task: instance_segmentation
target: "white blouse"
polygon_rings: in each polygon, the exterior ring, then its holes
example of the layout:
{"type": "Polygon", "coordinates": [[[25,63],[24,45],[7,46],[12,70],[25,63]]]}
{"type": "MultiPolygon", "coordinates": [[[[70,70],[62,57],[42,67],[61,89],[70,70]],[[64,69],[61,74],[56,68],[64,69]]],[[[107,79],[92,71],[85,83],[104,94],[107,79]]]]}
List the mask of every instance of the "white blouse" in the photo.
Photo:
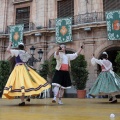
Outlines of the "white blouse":
{"type": "Polygon", "coordinates": [[[70,61],[73,60],[78,56],[77,53],[70,54],[66,54],[62,52],[59,52],[59,56],[58,54],[57,56],[55,51],[54,57],[57,59],[61,59],[60,58],[62,59],[62,64],[70,64],[68,63],[70,59],[70,61]],[[68,61],[68,59],[69,59],[69,60],[68,61]]]}
{"type": "Polygon", "coordinates": [[[104,60],[99,59],[101,60],[95,58],[94,56],[91,60],[92,65],[95,65],[96,63],[100,65],[100,66],[104,66],[104,69],[101,71],[106,71],[114,69],[112,68],[112,64],[109,60],[103,59],[104,60]]]}
{"type": "Polygon", "coordinates": [[[13,56],[17,57],[19,55],[19,51],[26,52],[23,50],[19,50],[11,49],[10,51],[12,58],[13,56]]]}

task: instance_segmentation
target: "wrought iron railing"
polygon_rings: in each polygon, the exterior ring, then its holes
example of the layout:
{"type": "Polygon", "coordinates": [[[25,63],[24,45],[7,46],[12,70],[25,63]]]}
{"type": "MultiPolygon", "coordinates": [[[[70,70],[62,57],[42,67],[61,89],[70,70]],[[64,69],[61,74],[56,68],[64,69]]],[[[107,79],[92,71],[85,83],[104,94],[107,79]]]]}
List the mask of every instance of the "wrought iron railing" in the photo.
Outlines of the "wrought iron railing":
{"type": "Polygon", "coordinates": [[[36,29],[35,26],[36,25],[32,22],[29,22],[27,26],[24,26],[24,32],[27,31],[31,31],[36,29]]]}
{"type": "MultiPolygon", "coordinates": [[[[28,22],[30,23],[26,23],[27,25],[24,24],[24,32],[31,31],[36,29],[35,24],[32,22],[28,22]]],[[[10,27],[8,25],[5,32],[7,34],[9,34],[9,31],[10,27]]],[[[20,22],[19,24],[21,24],[20,22]]]]}
{"type": "Polygon", "coordinates": [[[16,24],[24,24],[24,31],[28,30],[27,31],[29,30],[29,25],[30,27],[29,22],[29,18],[24,18],[26,19],[16,19],[16,24]]]}
{"type": "MultiPolygon", "coordinates": [[[[87,23],[98,22],[105,21],[105,14],[102,12],[93,12],[91,13],[81,14],[74,16],[73,17],[72,25],[84,24],[87,23]]],[[[50,18],[48,27],[51,28],[55,28],[55,19],[51,19],[50,18]]]]}

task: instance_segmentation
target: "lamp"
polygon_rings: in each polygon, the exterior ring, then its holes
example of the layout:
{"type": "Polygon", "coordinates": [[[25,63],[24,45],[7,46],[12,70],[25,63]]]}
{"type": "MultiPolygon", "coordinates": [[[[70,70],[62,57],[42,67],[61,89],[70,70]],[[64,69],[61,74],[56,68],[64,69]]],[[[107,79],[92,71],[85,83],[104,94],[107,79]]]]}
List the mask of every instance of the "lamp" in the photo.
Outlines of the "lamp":
{"type": "Polygon", "coordinates": [[[33,55],[34,55],[34,52],[36,48],[33,46],[30,48],[30,54],[33,55]]]}
{"type": "Polygon", "coordinates": [[[39,55],[37,60],[34,56],[34,53],[36,48],[35,48],[33,45],[30,49],[31,58],[29,59],[27,63],[31,66],[35,65],[34,64],[34,63],[38,62],[42,62],[41,61],[43,55],[43,53],[42,49],[39,49],[38,54],[39,55]]]}
{"type": "Polygon", "coordinates": [[[39,60],[41,60],[42,59],[43,53],[42,49],[39,49],[38,53],[39,55],[39,60]]]}

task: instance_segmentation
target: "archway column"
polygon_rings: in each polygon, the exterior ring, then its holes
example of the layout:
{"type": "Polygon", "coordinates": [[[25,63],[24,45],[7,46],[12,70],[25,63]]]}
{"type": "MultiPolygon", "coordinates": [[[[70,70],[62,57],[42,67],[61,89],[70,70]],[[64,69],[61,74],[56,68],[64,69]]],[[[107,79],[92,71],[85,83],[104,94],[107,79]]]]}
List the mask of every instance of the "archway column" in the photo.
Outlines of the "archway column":
{"type": "Polygon", "coordinates": [[[91,64],[91,60],[93,53],[94,55],[95,47],[95,41],[92,39],[86,39],[84,42],[84,46],[85,58],[87,62],[88,65],[86,66],[89,68],[87,68],[89,71],[89,81],[87,83],[86,88],[88,92],[89,90],[89,89],[92,85],[94,81],[97,76],[97,65],[95,69],[91,64]]]}

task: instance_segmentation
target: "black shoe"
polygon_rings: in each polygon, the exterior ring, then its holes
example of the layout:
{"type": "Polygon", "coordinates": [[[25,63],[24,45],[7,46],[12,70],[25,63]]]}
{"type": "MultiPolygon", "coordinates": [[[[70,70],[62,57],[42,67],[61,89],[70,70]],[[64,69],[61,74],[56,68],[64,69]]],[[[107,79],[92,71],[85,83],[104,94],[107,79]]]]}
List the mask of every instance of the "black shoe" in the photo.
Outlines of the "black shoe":
{"type": "Polygon", "coordinates": [[[25,106],[25,102],[21,102],[23,103],[19,103],[19,106],[25,106]]]}
{"type": "Polygon", "coordinates": [[[92,97],[95,98],[95,96],[91,94],[88,94],[92,97]]]}
{"type": "Polygon", "coordinates": [[[109,101],[112,101],[113,99],[113,97],[111,97],[110,96],[109,101]]]}
{"type": "Polygon", "coordinates": [[[117,99],[110,102],[111,103],[117,103],[117,99]]]}
{"type": "Polygon", "coordinates": [[[26,101],[30,102],[30,98],[27,98],[26,101]]]}

